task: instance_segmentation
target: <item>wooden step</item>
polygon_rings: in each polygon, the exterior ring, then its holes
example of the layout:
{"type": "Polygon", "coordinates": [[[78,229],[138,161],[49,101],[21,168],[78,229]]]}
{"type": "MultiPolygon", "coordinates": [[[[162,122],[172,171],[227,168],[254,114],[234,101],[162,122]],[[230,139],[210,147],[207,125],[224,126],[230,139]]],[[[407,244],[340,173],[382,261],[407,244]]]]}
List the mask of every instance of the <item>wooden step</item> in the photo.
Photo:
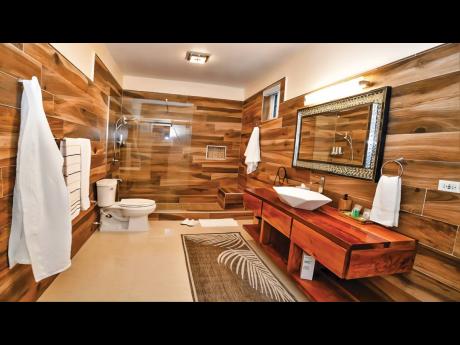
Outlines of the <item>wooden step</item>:
{"type": "Polygon", "coordinates": [[[166,210],[156,210],[151,214],[149,216],[149,220],[182,220],[187,218],[192,219],[219,219],[223,218],[246,219],[252,219],[253,215],[252,211],[245,210],[241,209],[232,210],[210,211],[198,211],[175,209],[170,209],[166,210]]]}
{"type": "Polygon", "coordinates": [[[219,204],[223,209],[227,209],[240,208],[243,206],[243,191],[237,188],[231,187],[222,187],[218,189],[217,200],[219,204]]]}

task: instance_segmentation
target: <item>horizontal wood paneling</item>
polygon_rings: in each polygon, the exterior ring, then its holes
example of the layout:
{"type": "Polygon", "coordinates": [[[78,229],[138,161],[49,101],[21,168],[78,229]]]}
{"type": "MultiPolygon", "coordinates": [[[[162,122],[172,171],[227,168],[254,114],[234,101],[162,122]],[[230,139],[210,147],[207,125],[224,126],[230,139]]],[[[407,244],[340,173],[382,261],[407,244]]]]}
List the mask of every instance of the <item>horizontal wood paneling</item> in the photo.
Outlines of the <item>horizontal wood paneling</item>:
{"type": "MultiPolygon", "coordinates": [[[[38,283],[34,281],[30,265],[17,265],[12,270],[8,269],[7,248],[11,222],[12,200],[15,178],[17,146],[19,130],[22,84],[18,82],[18,78],[30,79],[33,75],[39,77],[43,98],[43,106],[52,132],[56,139],[61,139],[65,136],[91,138],[93,149],[91,171],[92,192],[90,197],[94,200],[94,181],[107,176],[105,134],[110,94],[103,92],[107,91],[90,80],[50,45],[46,44],[25,43],[18,46],[11,44],[0,44],[0,248],[0,301],[35,301],[56,276],[51,277],[38,283]]],[[[83,212],[73,224],[73,232],[72,255],[74,255],[96,228],[91,224],[97,219],[98,211],[93,205],[90,210],[83,212]]],[[[110,75],[107,70],[95,69],[95,78],[99,83],[110,75]]],[[[121,94],[120,87],[117,94],[121,94]]]]}
{"type": "Polygon", "coordinates": [[[420,243],[447,253],[452,253],[457,232],[457,226],[432,219],[401,211],[398,226],[395,230],[408,236],[418,239],[420,243]]]}
{"type": "Polygon", "coordinates": [[[460,292],[460,259],[455,257],[434,251],[429,248],[423,246],[419,246],[418,254],[417,254],[414,265],[418,271],[460,292]]]}
{"type": "Polygon", "coordinates": [[[460,224],[460,194],[456,193],[450,193],[448,192],[436,191],[431,190],[427,192],[426,197],[425,203],[423,211],[423,215],[429,217],[437,219],[455,224],[460,224]]]}
{"type": "Polygon", "coordinates": [[[157,203],[174,204],[182,204],[186,195],[188,204],[192,199],[199,205],[204,203],[200,197],[206,198],[206,203],[217,203],[217,192],[220,187],[238,188],[238,174],[241,130],[242,102],[190,96],[123,90],[122,113],[129,117],[134,115],[142,121],[162,120],[173,123],[172,131],[169,127],[153,126],[148,123],[132,121],[123,129],[127,144],[121,149],[121,161],[118,169],[114,169],[113,174],[123,179],[120,189],[121,197],[136,197],[154,199],[157,203]],[[206,145],[224,145],[227,149],[227,156],[225,160],[206,160],[206,145]],[[163,104],[155,104],[152,100],[187,103],[192,106],[184,107],[171,105],[167,107],[163,104]]]}
{"type": "MultiPolygon", "coordinates": [[[[372,81],[372,89],[391,85],[392,91],[384,160],[393,159],[403,156],[406,160],[404,168],[400,220],[400,226],[395,230],[419,240],[423,249],[419,250],[413,272],[409,273],[361,280],[365,284],[386,298],[396,300],[458,300],[460,292],[458,284],[458,259],[460,255],[459,242],[460,206],[458,194],[437,191],[439,179],[460,181],[460,44],[447,44],[362,74],[366,79],[372,81]]],[[[377,184],[372,182],[329,174],[312,172],[307,169],[296,169],[291,167],[297,112],[303,105],[304,94],[280,104],[279,118],[264,128],[265,124],[261,125],[261,162],[256,172],[246,176],[243,154],[253,127],[260,119],[262,107],[262,93],[258,92],[243,103],[242,138],[240,154],[239,185],[253,187],[272,186],[278,166],[286,166],[292,184],[318,182],[321,175],[326,177],[325,194],[333,199],[332,205],[337,206],[337,200],[347,192],[353,201],[367,207],[371,207],[377,184]]],[[[386,173],[396,173],[396,167],[389,165],[386,173]]]]}
{"type": "Polygon", "coordinates": [[[41,77],[41,65],[31,56],[25,53],[17,47],[13,45],[8,43],[0,44],[0,71],[8,74],[14,77],[19,78],[30,79],[35,75],[40,81],[41,77]]]}
{"type": "Polygon", "coordinates": [[[455,72],[449,74],[404,85],[397,87],[392,90],[392,97],[390,105],[391,113],[391,117],[388,126],[387,134],[391,135],[396,134],[427,133],[452,132],[458,132],[460,129],[460,119],[458,115],[458,90],[460,87],[460,72],[455,72]]]}

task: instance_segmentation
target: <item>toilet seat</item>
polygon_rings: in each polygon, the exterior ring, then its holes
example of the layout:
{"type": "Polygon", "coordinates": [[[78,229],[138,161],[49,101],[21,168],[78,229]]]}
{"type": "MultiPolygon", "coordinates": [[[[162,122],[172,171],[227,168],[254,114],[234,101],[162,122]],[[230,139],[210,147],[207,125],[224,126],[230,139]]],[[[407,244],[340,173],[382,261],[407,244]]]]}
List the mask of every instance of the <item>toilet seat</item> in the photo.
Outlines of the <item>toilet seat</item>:
{"type": "Polygon", "coordinates": [[[155,211],[156,207],[155,201],[146,199],[123,199],[123,200],[112,205],[101,209],[101,231],[148,231],[149,229],[148,216],[155,211]]]}
{"type": "Polygon", "coordinates": [[[124,208],[147,208],[155,205],[155,201],[154,200],[144,199],[122,199],[118,204],[119,207],[124,208]]]}

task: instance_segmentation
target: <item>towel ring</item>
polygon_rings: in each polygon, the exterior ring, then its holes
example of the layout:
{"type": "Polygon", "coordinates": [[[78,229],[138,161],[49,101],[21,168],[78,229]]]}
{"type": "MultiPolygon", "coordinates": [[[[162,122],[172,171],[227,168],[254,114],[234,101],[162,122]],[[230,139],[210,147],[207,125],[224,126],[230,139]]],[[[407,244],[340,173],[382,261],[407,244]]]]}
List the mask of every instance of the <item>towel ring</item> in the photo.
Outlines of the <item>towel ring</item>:
{"type": "Polygon", "coordinates": [[[381,175],[384,175],[383,170],[386,164],[391,163],[399,164],[398,165],[398,176],[400,177],[403,175],[404,171],[404,170],[403,166],[401,162],[405,160],[403,158],[399,158],[399,159],[388,161],[383,164],[381,168],[381,175]]]}

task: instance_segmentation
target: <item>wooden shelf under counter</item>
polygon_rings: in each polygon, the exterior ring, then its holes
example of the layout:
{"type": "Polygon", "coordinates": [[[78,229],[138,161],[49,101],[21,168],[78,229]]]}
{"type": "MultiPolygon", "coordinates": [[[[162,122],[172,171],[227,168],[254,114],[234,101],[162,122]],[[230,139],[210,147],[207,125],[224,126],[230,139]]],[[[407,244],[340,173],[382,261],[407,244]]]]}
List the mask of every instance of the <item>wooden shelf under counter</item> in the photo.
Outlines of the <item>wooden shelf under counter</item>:
{"type": "Polygon", "coordinates": [[[354,298],[348,299],[346,292],[331,287],[331,283],[344,281],[350,281],[349,285],[353,284],[352,280],[367,277],[407,272],[411,271],[415,257],[417,241],[413,239],[376,224],[361,224],[340,216],[339,211],[329,206],[325,206],[313,211],[308,211],[294,208],[280,201],[275,191],[267,188],[247,189],[244,194],[245,208],[253,209],[256,215],[261,218],[260,224],[254,224],[247,227],[248,232],[252,235],[265,251],[281,268],[286,270],[312,300],[355,300],[354,298]],[[321,269],[315,270],[313,281],[302,280],[299,275],[302,256],[303,252],[313,256],[318,262],[321,269]],[[280,236],[272,231],[278,232],[288,240],[288,258],[286,263],[285,240],[282,241],[281,251],[278,242],[280,236]]]}

